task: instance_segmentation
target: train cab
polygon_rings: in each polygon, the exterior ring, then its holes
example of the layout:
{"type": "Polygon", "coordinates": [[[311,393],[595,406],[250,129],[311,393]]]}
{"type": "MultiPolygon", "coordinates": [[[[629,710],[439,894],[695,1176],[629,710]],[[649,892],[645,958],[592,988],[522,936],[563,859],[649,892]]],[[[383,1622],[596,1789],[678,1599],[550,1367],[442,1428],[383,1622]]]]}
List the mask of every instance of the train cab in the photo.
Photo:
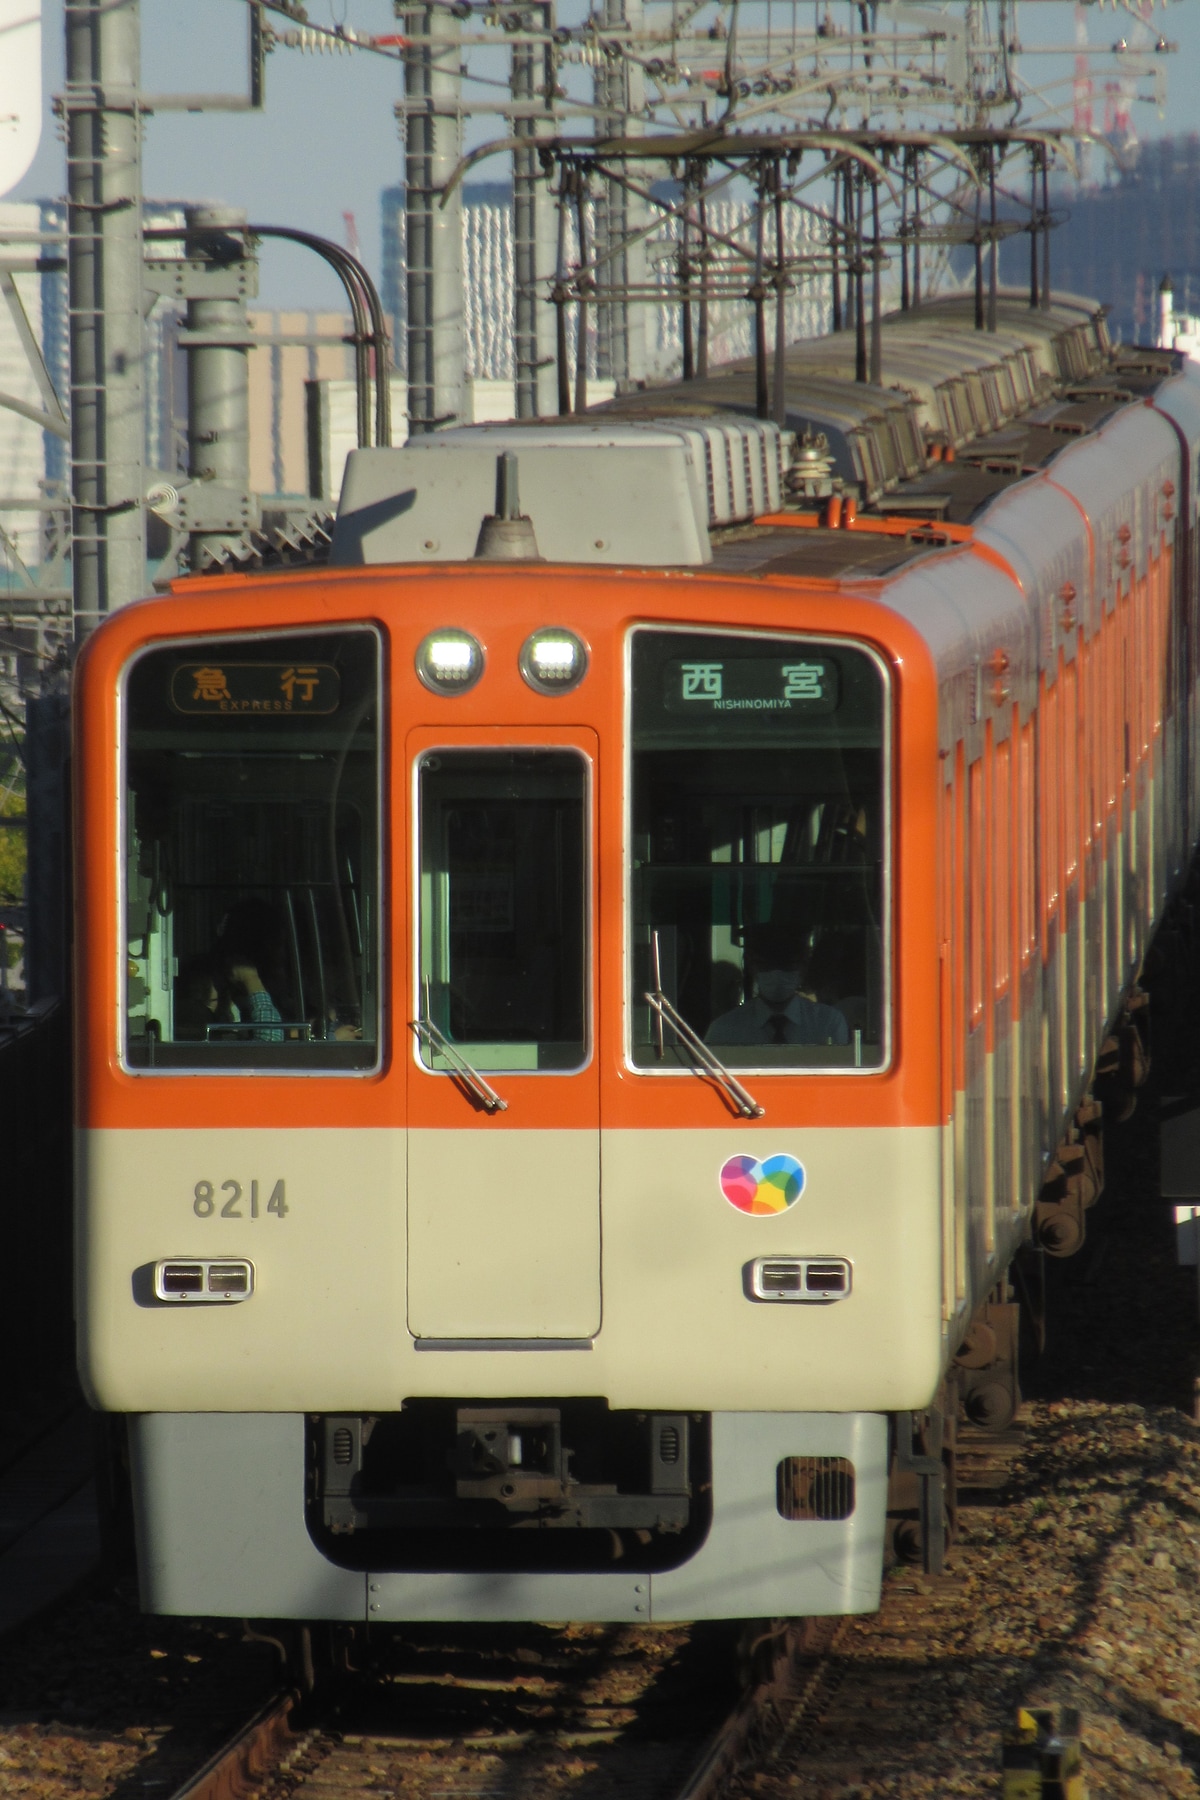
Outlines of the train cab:
{"type": "MultiPolygon", "coordinates": [[[[80,1310],[85,1380],[98,1405],[129,1414],[139,1518],[147,1544],[191,1532],[187,1554],[142,1558],[151,1606],[220,1612],[245,1567],[201,1597],[197,1540],[266,1481],[291,1522],[290,1576],[373,1616],[706,1616],[724,1611],[730,1582],[774,1613],[873,1606],[881,1560],[890,1406],[919,1405],[936,1384],[942,1347],[938,1095],[930,1043],[897,1025],[897,658],[880,608],[827,582],[810,596],[701,564],[682,585],[661,573],[527,560],[429,568],[363,566],[196,583],[112,620],[89,647],[80,690],[92,802],[81,811],[82,855],[101,876],[82,916],[88,1050],[81,1088],[80,1310]]],[[[289,1611],[267,1578],[254,1613],[289,1611]]],[[[914,858],[908,879],[927,883],[932,904],[932,859],[914,858]]]]}

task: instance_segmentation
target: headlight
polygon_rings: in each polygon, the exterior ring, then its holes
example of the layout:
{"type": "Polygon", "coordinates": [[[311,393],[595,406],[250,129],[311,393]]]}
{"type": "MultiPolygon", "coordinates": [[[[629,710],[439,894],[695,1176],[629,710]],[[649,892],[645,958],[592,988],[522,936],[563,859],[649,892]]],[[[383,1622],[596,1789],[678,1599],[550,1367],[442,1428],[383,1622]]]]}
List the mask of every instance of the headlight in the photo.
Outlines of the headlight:
{"type": "Polygon", "coordinates": [[[531,634],[522,647],[519,659],[520,671],[526,683],[540,693],[550,695],[568,692],[576,687],[587,673],[588,659],[587,647],[577,635],[562,628],[545,628],[531,634]]]}
{"type": "Polygon", "coordinates": [[[430,633],[422,641],[416,654],[416,667],[419,678],[432,691],[446,696],[464,693],[474,686],[482,674],[484,666],[484,651],[478,641],[467,632],[455,629],[446,629],[430,633]]]}

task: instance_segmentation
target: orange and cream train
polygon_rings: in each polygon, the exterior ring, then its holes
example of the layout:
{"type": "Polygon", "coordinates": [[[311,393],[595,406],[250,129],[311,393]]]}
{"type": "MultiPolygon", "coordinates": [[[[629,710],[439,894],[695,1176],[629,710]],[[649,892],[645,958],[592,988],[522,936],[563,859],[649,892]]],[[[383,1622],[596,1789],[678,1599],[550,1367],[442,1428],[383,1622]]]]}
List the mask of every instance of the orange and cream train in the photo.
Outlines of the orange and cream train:
{"type": "Polygon", "coordinates": [[[154,1611],[342,1620],[679,1619],[837,1613],[876,1605],[895,1470],[930,1471],[912,1432],[968,1338],[984,1417],[1012,1353],[987,1312],[1030,1229],[1063,1247],[1079,1229],[1078,1184],[1064,1177],[1102,1047],[1121,1031],[1147,942],[1198,837],[1196,491],[1200,383],[1167,353],[1112,351],[1097,308],[1061,297],[1045,312],[1004,299],[994,335],[949,301],[895,317],[884,327],[884,388],[855,386],[839,337],[789,353],[787,426],[754,419],[750,370],[639,394],[579,418],[457,430],[350,458],[328,562],[192,578],[109,619],[87,644],[78,675],[78,1321],[82,1380],[95,1407],[126,1416],[143,1604],[154,1611]]]}

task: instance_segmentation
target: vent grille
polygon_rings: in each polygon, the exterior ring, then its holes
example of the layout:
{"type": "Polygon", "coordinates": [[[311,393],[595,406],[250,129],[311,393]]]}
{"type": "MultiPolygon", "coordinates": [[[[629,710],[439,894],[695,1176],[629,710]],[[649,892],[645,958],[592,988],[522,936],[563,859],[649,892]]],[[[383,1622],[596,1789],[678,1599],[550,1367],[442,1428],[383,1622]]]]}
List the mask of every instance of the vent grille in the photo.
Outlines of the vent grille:
{"type": "Polygon", "coordinates": [[[813,1521],[835,1522],[847,1520],[855,1509],[855,1471],[851,1462],[843,1457],[797,1456],[783,1459],[777,1466],[777,1510],[782,1518],[790,1522],[813,1521]]]}
{"type": "Polygon", "coordinates": [[[679,1432],[675,1426],[667,1426],[661,1430],[659,1438],[659,1460],[666,1465],[675,1465],[679,1459],[680,1447],[679,1432]]]}
{"type": "Polygon", "coordinates": [[[177,1258],[160,1261],[154,1265],[154,1295],[158,1301],[224,1304],[246,1301],[254,1292],[254,1268],[249,1261],[241,1259],[177,1258]]]}
{"type": "Polygon", "coordinates": [[[772,1256],[757,1258],[743,1270],[744,1290],[748,1298],[757,1302],[827,1304],[848,1297],[852,1290],[852,1269],[848,1259],[836,1257],[772,1256]]]}
{"type": "Polygon", "coordinates": [[[164,1292],[173,1295],[201,1294],[204,1289],[204,1272],[200,1264],[190,1264],[171,1263],[164,1265],[161,1276],[161,1285],[164,1292]]]}
{"type": "Polygon", "coordinates": [[[346,1466],[351,1463],[353,1456],[353,1436],[349,1427],[343,1426],[336,1429],[333,1436],[333,1462],[340,1466],[346,1466]]]}
{"type": "Polygon", "coordinates": [[[209,1292],[230,1295],[246,1295],[250,1288],[250,1274],[249,1265],[245,1263],[210,1264],[207,1273],[207,1287],[209,1292]]]}
{"type": "Polygon", "coordinates": [[[811,1262],[806,1265],[805,1285],[807,1293],[824,1295],[829,1294],[841,1295],[847,1292],[849,1287],[849,1272],[847,1264],[841,1261],[811,1262]]]}

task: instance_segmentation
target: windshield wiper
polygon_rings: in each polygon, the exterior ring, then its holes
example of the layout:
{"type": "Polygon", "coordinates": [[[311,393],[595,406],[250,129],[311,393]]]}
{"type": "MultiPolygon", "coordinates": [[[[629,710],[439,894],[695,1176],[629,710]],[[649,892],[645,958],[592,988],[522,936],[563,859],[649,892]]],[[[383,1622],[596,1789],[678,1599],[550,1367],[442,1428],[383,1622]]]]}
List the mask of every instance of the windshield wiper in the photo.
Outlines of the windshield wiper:
{"type": "Polygon", "coordinates": [[[450,1066],[451,1070],[462,1082],[473,1096],[489,1114],[507,1109],[507,1103],[426,1015],[422,1014],[412,1024],[420,1039],[424,1039],[432,1051],[438,1052],[450,1066]]]}
{"type": "Polygon", "coordinates": [[[643,997],[662,1019],[667,1022],[704,1068],[723,1089],[743,1118],[762,1117],[766,1109],[756,1101],[680,1014],[662,991],[646,991],[643,997]]]}

